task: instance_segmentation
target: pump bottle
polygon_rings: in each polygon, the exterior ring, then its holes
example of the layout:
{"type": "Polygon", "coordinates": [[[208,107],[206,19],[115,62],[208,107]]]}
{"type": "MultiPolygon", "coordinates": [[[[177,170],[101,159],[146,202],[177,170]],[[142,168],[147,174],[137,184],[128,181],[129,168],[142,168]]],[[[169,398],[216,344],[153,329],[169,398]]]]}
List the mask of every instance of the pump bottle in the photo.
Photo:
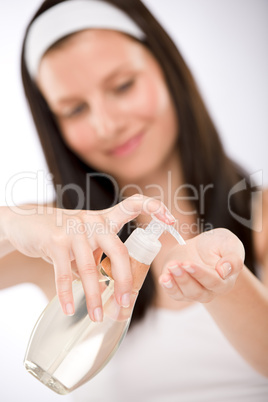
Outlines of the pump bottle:
{"type": "Polygon", "coordinates": [[[174,228],[157,220],[153,219],[145,229],[136,228],[128,238],[125,243],[129,253],[133,278],[133,288],[130,307],[126,308],[118,305],[114,295],[114,284],[111,271],[109,257],[105,258],[98,267],[98,271],[103,307],[103,321],[99,323],[91,321],[88,315],[85,297],[81,281],[76,279],[73,283],[73,293],[76,313],[72,316],[67,316],[63,313],[57,296],[55,296],[42,313],[33,330],[29,342],[24,361],[25,368],[45,385],[59,394],[67,394],[91,379],[108,363],[118,348],[128,330],[135,301],[151,264],[161,248],[161,244],[158,239],[165,230],[170,232],[181,245],[186,243],[174,228]]]}

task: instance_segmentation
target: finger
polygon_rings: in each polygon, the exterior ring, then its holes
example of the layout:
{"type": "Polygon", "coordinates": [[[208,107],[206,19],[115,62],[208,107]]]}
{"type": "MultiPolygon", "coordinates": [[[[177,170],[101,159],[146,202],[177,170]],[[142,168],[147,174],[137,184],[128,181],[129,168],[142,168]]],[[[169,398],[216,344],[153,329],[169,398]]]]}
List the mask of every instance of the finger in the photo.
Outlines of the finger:
{"type": "Polygon", "coordinates": [[[213,229],[214,235],[217,239],[218,237],[219,249],[219,254],[223,257],[234,254],[238,256],[242,261],[244,261],[245,255],[245,250],[243,244],[237,236],[233,234],[230,230],[221,228],[213,229]]]}
{"type": "Polygon", "coordinates": [[[180,301],[184,299],[185,299],[183,294],[182,292],[173,278],[172,275],[166,274],[164,274],[159,277],[159,283],[164,289],[169,296],[175,300],[180,301]]]}
{"type": "Polygon", "coordinates": [[[225,283],[215,270],[215,269],[189,261],[179,262],[178,265],[181,270],[186,271],[190,275],[197,281],[205,288],[214,292],[218,292],[225,287],[225,283]]]}
{"type": "Polygon", "coordinates": [[[71,265],[68,250],[64,248],[57,247],[53,252],[50,258],[52,259],[54,265],[55,277],[56,289],[60,304],[61,304],[64,314],[69,315],[73,315],[75,310],[74,307],[74,303],[72,289],[72,281],[73,277],[72,276],[71,265]]]}
{"type": "Polygon", "coordinates": [[[227,254],[217,262],[215,269],[222,279],[226,279],[232,275],[240,274],[238,273],[243,269],[244,263],[243,259],[236,253],[231,253],[227,254]]]}
{"type": "Polygon", "coordinates": [[[168,224],[171,224],[175,222],[175,219],[164,204],[158,200],[148,197],[137,194],[126,199],[115,206],[109,209],[104,211],[108,219],[114,224],[116,229],[114,231],[117,233],[121,228],[124,224],[134,219],[140,214],[151,215],[155,215],[158,219],[168,224]]]}
{"type": "Polygon", "coordinates": [[[169,265],[167,268],[172,275],[174,281],[177,285],[181,291],[184,297],[189,300],[193,300],[201,302],[207,302],[211,300],[213,292],[209,289],[202,285],[199,280],[196,279],[192,270],[192,266],[180,263],[173,263],[173,265],[169,265]],[[186,270],[190,271],[192,272],[187,272],[186,270]]]}
{"type": "MultiPolygon", "coordinates": [[[[223,280],[215,270],[215,269],[189,261],[180,262],[176,261],[178,262],[173,262],[173,265],[175,265],[179,268],[174,268],[175,272],[178,271],[186,272],[199,283],[202,287],[208,291],[208,296],[210,292],[217,293],[222,293],[226,290],[227,282],[223,280]]],[[[170,271],[173,272],[172,268],[170,271]]]]}
{"type": "Polygon", "coordinates": [[[97,269],[95,260],[92,252],[88,244],[87,240],[85,236],[80,236],[74,238],[72,242],[72,247],[74,255],[75,255],[76,263],[80,278],[81,279],[86,298],[87,308],[89,316],[92,321],[100,322],[103,318],[103,313],[101,295],[99,281],[99,277],[97,269]]]}
{"type": "Polygon", "coordinates": [[[72,260],[74,261],[71,261],[71,268],[73,275],[75,275],[76,278],[80,278],[80,277],[77,266],[76,260],[72,260]]]}
{"type": "Polygon", "coordinates": [[[98,241],[101,248],[110,259],[113,278],[115,282],[115,296],[118,304],[124,307],[128,307],[130,305],[132,289],[133,281],[128,250],[124,244],[116,234],[105,235],[99,236],[98,241]]]}
{"type": "Polygon", "coordinates": [[[96,265],[97,266],[99,265],[103,254],[103,252],[100,248],[96,248],[98,249],[94,250],[93,254],[96,265]]]}

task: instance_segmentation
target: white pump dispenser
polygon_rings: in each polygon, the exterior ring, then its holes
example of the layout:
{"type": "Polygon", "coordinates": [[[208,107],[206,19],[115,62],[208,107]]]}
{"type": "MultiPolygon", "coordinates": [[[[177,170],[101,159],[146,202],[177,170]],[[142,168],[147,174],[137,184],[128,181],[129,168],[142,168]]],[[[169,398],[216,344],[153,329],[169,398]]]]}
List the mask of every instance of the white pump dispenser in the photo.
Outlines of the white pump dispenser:
{"type": "Polygon", "coordinates": [[[175,229],[173,226],[165,224],[157,219],[158,218],[153,217],[153,218],[146,228],[145,230],[140,228],[136,228],[128,238],[125,243],[128,249],[129,255],[138,261],[146,265],[150,265],[160,250],[162,245],[158,239],[165,231],[169,232],[178,242],[180,244],[184,246],[185,242],[179,233],[175,229]]]}
{"type": "Polygon", "coordinates": [[[129,252],[133,281],[133,287],[130,306],[126,308],[117,304],[114,293],[114,283],[112,276],[110,261],[107,257],[102,261],[98,268],[103,308],[103,319],[101,323],[92,322],[88,316],[85,296],[82,284],[80,280],[73,281],[73,293],[76,310],[74,316],[64,316],[57,296],[51,301],[41,315],[34,328],[27,349],[24,362],[26,369],[52,390],[60,394],[67,394],[91,379],[107,364],[114,354],[122,341],[128,329],[136,298],[148,271],[149,267],[161,248],[161,244],[158,239],[163,232],[167,231],[173,235],[181,245],[186,243],[172,226],[166,225],[154,218],[149,224],[146,229],[136,228],[125,242],[127,248],[129,252]]]}

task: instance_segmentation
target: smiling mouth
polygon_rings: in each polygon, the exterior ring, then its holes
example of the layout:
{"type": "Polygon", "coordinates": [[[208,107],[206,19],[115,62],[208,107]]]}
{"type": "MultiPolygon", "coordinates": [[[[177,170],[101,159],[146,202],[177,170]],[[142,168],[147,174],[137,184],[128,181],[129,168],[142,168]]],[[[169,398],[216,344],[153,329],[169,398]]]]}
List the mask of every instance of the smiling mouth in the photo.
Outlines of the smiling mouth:
{"type": "Polygon", "coordinates": [[[137,149],[141,142],[144,135],[144,133],[142,133],[138,135],[125,142],[124,144],[113,149],[110,153],[112,155],[117,157],[130,155],[133,151],[137,149]]]}

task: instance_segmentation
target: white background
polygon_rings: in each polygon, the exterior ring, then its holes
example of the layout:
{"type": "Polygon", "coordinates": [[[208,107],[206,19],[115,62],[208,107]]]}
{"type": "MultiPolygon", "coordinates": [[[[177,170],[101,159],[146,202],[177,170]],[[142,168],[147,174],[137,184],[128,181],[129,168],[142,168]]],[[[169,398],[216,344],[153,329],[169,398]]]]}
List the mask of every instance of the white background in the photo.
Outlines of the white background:
{"type": "MultiPolygon", "coordinates": [[[[194,74],[204,98],[219,131],[228,154],[246,168],[251,173],[262,170],[263,175],[263,184],[268,185],[267,135],[268,131],[268,27],[267,21],[268,11],[268,0],[144,0],[176,42],[194,74]]],[[[5,188],[13,175],[27,171],[32,172],[43,171],[48,172],[23,94],[19,69],[20,49],[23,33],[29,19],[40,3],[40,0],[9,0],[0,2],[0,66],[1,70],[0,79],[0,164],[0,205],[6,205],[5,188]]],[[[29,284],[14,287],[0,292],[0,382],[0,400],[13,402],[19,400],[44,402],[58,400],[63,397],[55,395],[24,371],[22,362],[29,335],[32,327],[47,301],[40,290],[29,284]]],[[[14,192],[15,196],[13,202],[37,202],[37,193],[35,181],[28,179],[17,185],[14,192]]],[[[52,199],[53,193],[48,190],[47,198],[52,199]]],[[[69,401],[69,396],[63,399],[69,401]]]]}

